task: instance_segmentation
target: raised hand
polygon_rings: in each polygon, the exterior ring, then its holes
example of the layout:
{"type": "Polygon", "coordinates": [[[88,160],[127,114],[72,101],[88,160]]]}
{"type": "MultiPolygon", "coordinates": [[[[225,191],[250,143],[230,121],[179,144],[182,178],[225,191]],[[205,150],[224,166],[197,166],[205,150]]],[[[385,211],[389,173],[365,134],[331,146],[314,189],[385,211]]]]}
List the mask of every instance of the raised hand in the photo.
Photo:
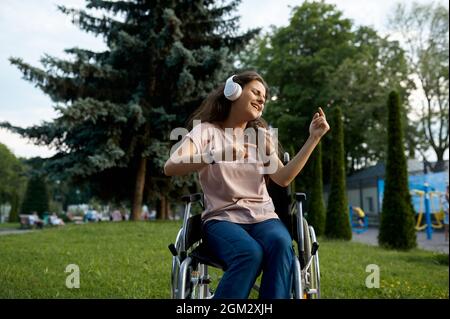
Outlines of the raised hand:
{"type": "Polygon", "coordinates": [[[310,134],[313,138],[317,138],[319,139],[331,128],[326,120],[326,116],[321,107],[319,107],[317,112],[314,115],[311,123],[309,129],[310,134]]]}

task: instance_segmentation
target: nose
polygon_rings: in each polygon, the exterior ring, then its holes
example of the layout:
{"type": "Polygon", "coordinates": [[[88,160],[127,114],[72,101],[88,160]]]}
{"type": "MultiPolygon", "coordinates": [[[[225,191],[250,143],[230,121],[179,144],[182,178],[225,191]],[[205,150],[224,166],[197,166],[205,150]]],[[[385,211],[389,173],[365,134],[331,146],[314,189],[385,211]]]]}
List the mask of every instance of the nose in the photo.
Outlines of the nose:
{"type": "Polygon", "coordinates": [[[262,110],[264,107],[264,99],[260,97],[258,97],[257,102],[257,103],[262,110]]]}
{"type": "Polygon", "coordinates": [[[258,96],[258,101],[262,106],[264,103],[264,99],[260,96],[258,96]]]}

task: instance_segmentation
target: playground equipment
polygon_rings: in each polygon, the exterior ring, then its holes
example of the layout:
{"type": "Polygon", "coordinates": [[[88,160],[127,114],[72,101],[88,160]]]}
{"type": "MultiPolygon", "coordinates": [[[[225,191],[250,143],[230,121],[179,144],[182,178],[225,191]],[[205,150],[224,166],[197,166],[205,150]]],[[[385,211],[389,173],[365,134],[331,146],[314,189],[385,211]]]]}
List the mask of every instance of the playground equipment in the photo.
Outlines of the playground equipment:
{"type": "MultiPolygon", "coordinates": [[[[439,229],[443,228],[442,222],[444,215],[442,201],[442,192],[433,191],[429,192],[430,202],[430,212],[434,218],[434,222],[431,222],[431,227],[435,229],[439,229]],[[438,200],[439,209],[435,209],[436,202],[433,198],[437,198],[438,200]]],[[[417,189],[411,190],[411,196],[419,196],[419,208],[416,212],[417,218],[415,227],[417,231],[423,230],[427,227],[427,223],[423,221],[423,217],[425,212],[424,208],[424,204],[425,192],[417,189]]]]}
{"type": "MultiPolygon", "coordinates": [[[[428,241],[432,239],[433,230],[441,227],[444,215],[443,210],[444,198],[441,196],[445,190],[448,183],[448,171],[444,171],[442,172],[408,176],[408,184],[414,209],[416,213],[416,230],[425,230],[428,241]],[[431,222],[433,218],[435,222],[431,222]]],[[[383,202],[384,188],[384,180],[379,178],[377,182],[378,192],[379,207],[381,207],[383,202]]]]}
{"type": "Polygon", "coordinates": [[[432,238],[433,228],[438,229],[443,227],[442,220],[443,220],[443,216],[442,193],[437,191],[427,183],[425,183],[422,185],[418,184],[412,185],[410,192],[414,200],[414,196],[419,196],[419,208],[417,208],[417,200],[416,202],[415,209],[417,216],[417,220],[415,228],[419,231],[426,229],[427,239],[431,240],[432,238]],[[435,197],[438,201],[439,209],[435,209],[435,204],[436,202],[435,197]],[[423,216],[425,213],[425,222],[423,225],[422,222],[423,216]],[[433,214],[435,221],[433,224],[431,216],[433,214]]]}
{"type": "Polygon", "coordinates": [[[352,229],[352,231],[358,234],[364,233],[364,232],[368,230],[368,218],[367,216],[361,208],[356,206],[349,206],[349,212],[350,222],[352,229]]]}

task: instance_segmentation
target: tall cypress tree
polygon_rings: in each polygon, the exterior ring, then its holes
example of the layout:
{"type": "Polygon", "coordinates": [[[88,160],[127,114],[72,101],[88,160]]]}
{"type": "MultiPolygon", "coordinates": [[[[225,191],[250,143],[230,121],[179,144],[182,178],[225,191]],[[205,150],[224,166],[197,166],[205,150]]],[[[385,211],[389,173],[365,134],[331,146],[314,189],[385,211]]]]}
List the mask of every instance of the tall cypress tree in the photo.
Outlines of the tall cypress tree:
{"type": "Polygon", "coordinates": [[[344,146],[344,139],[342,119],[342,113],[340,107],[336,107],[333,111],[332,116],[333,127],[332,125],[331,162],[331,173],[330,194],[328,200],[325,233],[326,237],[351,240],[352,234],[348,210],[348,202],[346,192],[344,146]]]}
{"type": "Polygon", "coordinates": [[[253,37],[257,30],[251,30],[243,35],[236,34],[238,18],[231,15],[241,1],[231,1],[221,6],[215,5],[213,0],[175,1],[154,1],[146,0],[118,1],[86,0],[87,8],[101,10],[109,14],[99,18],[85,11],[58,7],[62,12],[73,17],[73,22],[83,30],[103,36],[108,48],[105,52],[95,52],[75,47],[64,51],[74,58],[67,61],[46,55],[40,60],[46,69],[36,68],[15,57],[9,60],[22,71],[26,80],[33,82],[56,103],[55,108],[60,114],[54,121],[27,128],[13,127],[8,122],[0,125],[20,134],[39,144],[51,145],[59,152],[45,163],[48,172],[72,177],[79,182],[88,180],[102,197],[120,199],[133,198],[133,219],[140,217],[146,176],[162,176],[162,166],[169,153],[169,135],[172,128],[183,126],[188,116],[213,87],[224,80],[232,68],[233,54],[253,37]]]}
{"type": "Polygon", "coordinates": [[[314,151],[312,161],[312,166],[311,170],[313,175],[311,178],[311,188],[309,197],[308,216],[307,218],[310,225],[314,227],[317,236],[324,234],[325,228],[325,208],[323,199],[322,164],[322,147],[320,142],[314,151]]]}
{"type": "Polygon", "coordinates": [[[408,185],[407,164],[404,150],[401,115],[400,99],[397,92],[393,91],[389,94],[388,103],[388,136],[386,172],[384,194],[382,208],[380,230],[378,240],[380,245],[389,248],[406,250],[416,247],[416,235],[414,225],[414,214],[410,195],[408,185]]]}

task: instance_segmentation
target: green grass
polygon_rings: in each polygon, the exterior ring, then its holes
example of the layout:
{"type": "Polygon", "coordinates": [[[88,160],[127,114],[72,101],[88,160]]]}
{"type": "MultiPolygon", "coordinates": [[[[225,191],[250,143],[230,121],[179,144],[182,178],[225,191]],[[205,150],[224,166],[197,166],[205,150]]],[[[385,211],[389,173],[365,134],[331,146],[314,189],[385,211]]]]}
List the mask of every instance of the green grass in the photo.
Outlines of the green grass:
{"type": "MultiPolygon", "coordinates": [[[[70,225],[60,228],[50,228],[20,235],[8,235],[0,236],[0,298],[169,298],[171,258],[167,245],[173,241],[180,226],[180,222],[157,221],[155,222],[129,222],[70,225]],[[69,289],[65,286],[66,278],[69,274],[64,271],[69,264],[77,264],[80,269],[80,289],[69,289]]],[[[320,257],[322,294],[322,298],[449,298],[449,279],[448,256],[420,250],[405,252],[392,251],[357,243],[334,241],[320,239],[320,257]],[[365,280],[368,275],[365,268],[369,264],[379,265],[381,287],[369,289],[365,285],[365,280]]],[[[211,269],[212,277],[217,281],[221,274],[219,270],[211,269]]]]}
{"type": "Polygon", "coordinates": [[[7,222],[9,223],[0,223],[0,229],[19,229],[20,227],[20,223],[11,223],[7,222]]]}

